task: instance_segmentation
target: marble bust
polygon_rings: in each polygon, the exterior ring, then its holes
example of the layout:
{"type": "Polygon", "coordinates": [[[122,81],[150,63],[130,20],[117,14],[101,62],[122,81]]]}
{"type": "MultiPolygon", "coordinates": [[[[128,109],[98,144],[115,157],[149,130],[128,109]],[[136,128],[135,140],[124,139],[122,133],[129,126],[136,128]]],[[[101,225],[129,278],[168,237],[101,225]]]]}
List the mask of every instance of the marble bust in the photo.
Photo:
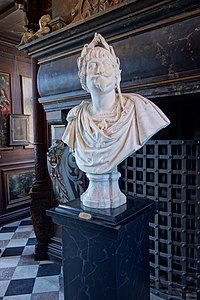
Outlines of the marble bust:
{"type": "Polygon", "coordinates": [[[112,47],[108,45],[104,38],[99,34],[95,34],[94,38],[91,43],[85,45],[78,60],[79,77],[82,87],[90,93],[92,102],[84,101],[79,105],[70,110],[67,117],[68,124],[62,139],[73,151],[78,167],[87,174],[89,181],[89,186],[85,193],[81,196],[81,200],[85,206],[100,208],[114,208],[126,203],[126,196],[119,190],[118,181],[120,175],[117,169],[117,165],[144,145],[156,132],[165,127],[170,123],[168,119],[165,115],[154,103],[142,96],[137,94],[122,94],[120,90],[121,73],[119,60],[116,56],[112,47]]]}

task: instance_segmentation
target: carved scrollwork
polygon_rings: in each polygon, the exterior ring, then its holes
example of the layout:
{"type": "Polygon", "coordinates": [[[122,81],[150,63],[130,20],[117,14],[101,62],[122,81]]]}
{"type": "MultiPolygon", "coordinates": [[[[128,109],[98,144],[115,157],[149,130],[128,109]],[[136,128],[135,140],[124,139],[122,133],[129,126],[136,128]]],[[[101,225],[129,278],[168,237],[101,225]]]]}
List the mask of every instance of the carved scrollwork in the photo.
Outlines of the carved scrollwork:
{"type": "Polygon", "coordinates": [[[73,22],[84,19],[90,16],[98,13],[105,10],[110,7],[114,6],[123,2],[125,0],[79,0],[75,7],[72,9],[71,14],[73,18],[73,22]]]}
{"type": "Polygon", "coordinates": [[[77,167],[74,156],[70,151],[68,147],[60,140],[56,140],[54,144],[49,148],[47,155],[47,162],[49,174],[51,178],[53,185],[54,192],[56,200],[60,203],[69,202],[67,201],[73,200],[79,197],[81,193],[85,190],[85,176],[83,172],[77,167]]]}

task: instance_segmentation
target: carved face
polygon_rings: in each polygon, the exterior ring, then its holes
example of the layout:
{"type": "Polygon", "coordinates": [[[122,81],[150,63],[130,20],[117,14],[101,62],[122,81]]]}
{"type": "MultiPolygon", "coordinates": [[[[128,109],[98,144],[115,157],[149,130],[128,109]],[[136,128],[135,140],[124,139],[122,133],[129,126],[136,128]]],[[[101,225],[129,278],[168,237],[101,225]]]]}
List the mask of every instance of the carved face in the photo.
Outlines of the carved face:
{"type": "Polygon", "coordinates": [[[112,58],[109,52],[101,47],[97,47],[90,53],[90,57],[88,61],[87,59],[86,76],[86,84],[88,88],[91,93],[108,93],[112,90],[115,89],[116,79],[116,68],[113,62],[112,63],[112,58]]]}

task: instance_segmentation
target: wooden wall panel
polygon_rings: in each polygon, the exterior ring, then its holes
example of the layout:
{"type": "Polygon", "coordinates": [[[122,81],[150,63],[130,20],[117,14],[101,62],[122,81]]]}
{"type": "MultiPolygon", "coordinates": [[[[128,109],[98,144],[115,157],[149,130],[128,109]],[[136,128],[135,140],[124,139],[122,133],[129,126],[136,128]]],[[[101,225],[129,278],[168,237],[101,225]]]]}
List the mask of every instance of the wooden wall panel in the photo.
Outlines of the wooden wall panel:
{"type": "MultiPolygon", "coordinates": [[[[19,146],[12,147],[8,145],[0,149],[0,223],[4,223],[26,215],[29,213],[30,201],[30,196],[26,194],[26,197],[21,195],[17,196],[18,198],[14,199],[9,188],[11,181],[15,179],[17,184],[22,184],[16,180],[18,179],[23,180],[22,174],[30,171],[28,170],[33,170],[34,164],[34,157],[33,144],[31,147],[19,146]]],[[[31,61],[27,55],[20,53],[13,45],[6,46],[0,39],[0,72],[4,72],[10,75],[10,94],[12,113],[17,114],[23,114],[22,99],[22,95],[21,76],[31,77],[31,61]]],[[[21,191],[22,193],[23,188],[22,186],[21,191]]]]}

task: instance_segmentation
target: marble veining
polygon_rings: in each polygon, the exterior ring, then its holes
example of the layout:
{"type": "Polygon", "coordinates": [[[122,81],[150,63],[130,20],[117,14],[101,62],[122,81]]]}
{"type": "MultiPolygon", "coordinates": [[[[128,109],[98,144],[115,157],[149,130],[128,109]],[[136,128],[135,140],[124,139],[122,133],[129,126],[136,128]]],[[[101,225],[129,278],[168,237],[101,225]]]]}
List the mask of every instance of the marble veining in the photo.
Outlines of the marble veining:
{"type": "MultiPolygon", "coordinates": [[[[63,257],[64,288],[65,294],[65,299],[80,300],[120,300],[125,299],[136,300],[149,300],[150,296],[149,279],[149,255],[148,251],[149,235],[149,219],[155,212],[155,205],[153,201],[141,199],[132,198],[128,200],[128,205],[120,211],[117,207],[120,218],[114,217],[118,222],[114,223],[113,218],[97,219],[84,220],[79,217],[80,211],[84,211],[84,207],[75,201],[64,206],[49,210],[47,213],[52,216],[54,222],[62,225],[63,257]],[[139,202],[143,202],[142,209],[139,202]],[[126,212],[130,210],[131,213],[126,212]],[[136,213],[138,209],[139,213],[136,213]]],[[[94,214],[95,210],[91,209],[90,213],[94,214]]],[[[110,211],[110,216],[113,212],[114,209],[110,211]]],[[[109,214],[107,209],[107,216],[109,214]]],[[[100,214],[100,212],[95,213],[100,214]]]]}

